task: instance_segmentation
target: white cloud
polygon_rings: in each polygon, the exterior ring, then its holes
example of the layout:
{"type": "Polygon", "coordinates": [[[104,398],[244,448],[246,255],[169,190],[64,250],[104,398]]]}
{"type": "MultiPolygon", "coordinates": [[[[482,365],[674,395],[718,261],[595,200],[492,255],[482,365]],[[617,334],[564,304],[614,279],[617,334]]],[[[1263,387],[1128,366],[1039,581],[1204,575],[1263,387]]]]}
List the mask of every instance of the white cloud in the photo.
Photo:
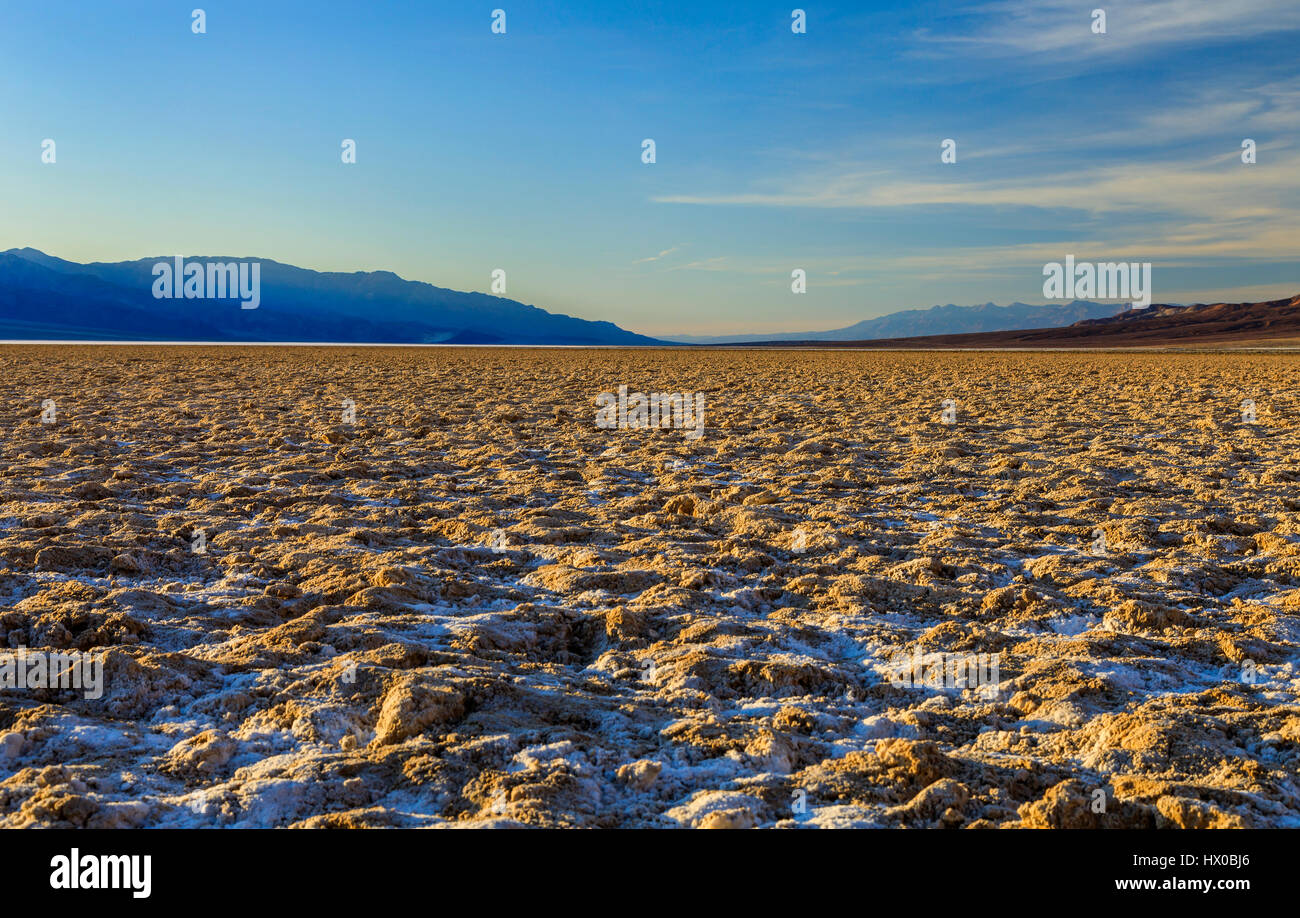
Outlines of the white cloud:
{"type": "Polygon", "coordinates": [[[1247,257],[1296,257],[1300,230],[1300,152],[1272,150],[1253,165],[1242,164],[1239,150],[1227,150],[1224,154],[1192,163],[1133,163],[1061,172],[1057,174],[965,181],[942,181],[889,177],[855,168],[795,178],[783,187],[734,193],[680,194],[655,198],[657,202],[678,204],[818,208],[904,208],[921,206],[1008,207],[1072,210],[1115,225],[1108,240],[1112,246],[1129,245],[1153,254],[1232,255],[1247,257]]]}
{"type": "Polygon", "coordinates": [[[980,6],[969,12],[983,27],[964,34],[923,33],[917,37],[928,42],[958,46],[967,54],[994,56],[1089,56],[1137,51],[1149,52],[1160,46],[1236,40],[1300,29],[1300,5],[1293,0],[1099,0],[1091,5],[1073,0],[1009,0],[980,6]],[[1093,8],[1104,8],[1107,16],[1107,31],[1105,35],[1091,33],[1093,8]]]}
{"type": "Polygon", "coordinates": [[[665,257],[678,251],[686,245],[684,244],[678,244],[661,251],[656,255],[638,259],[632,264],[640,264],[657,261],[665,257]]]}

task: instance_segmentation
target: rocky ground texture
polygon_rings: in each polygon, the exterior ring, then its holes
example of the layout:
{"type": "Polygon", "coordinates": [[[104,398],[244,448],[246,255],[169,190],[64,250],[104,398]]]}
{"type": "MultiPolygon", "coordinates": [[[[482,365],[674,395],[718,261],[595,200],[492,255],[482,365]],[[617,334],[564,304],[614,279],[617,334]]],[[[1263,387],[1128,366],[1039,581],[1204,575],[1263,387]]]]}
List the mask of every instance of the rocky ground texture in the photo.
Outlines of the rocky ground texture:
{"type": "Polygon", "coordinates": [[[313,348],[3,346],[0,361],[0,647],[91,652],[104,660],[104,695],[19,687],[0,691],[0,812],[5,826],[300,826],[860,827],[1300,826],[1300,619],[1300,363],[1285,355],[313,348]],[[706,393],[705,436],[692,441],[677,430],[601,430],[594,421],[597,394],[630,391],[706,393]],[[894,684],[890,666],[915,653],[999,656],[998,683],[977,688],[894,684]]]}

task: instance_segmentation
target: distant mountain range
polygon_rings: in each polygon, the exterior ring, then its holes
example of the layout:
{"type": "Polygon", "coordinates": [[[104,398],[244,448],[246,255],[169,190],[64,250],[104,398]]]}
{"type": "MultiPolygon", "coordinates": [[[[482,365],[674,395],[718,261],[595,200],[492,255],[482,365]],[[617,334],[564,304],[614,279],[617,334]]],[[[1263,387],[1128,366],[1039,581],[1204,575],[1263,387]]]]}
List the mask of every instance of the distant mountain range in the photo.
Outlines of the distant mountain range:
{"type": "MultiPolygon", "coordinates": [[[[856,341],[803,341],[801,345],[827,348],[926,349],[974,348],[981,349],[1076,349],[1149,347],[1162,348],[1235,347],[1300,347],[1300,296],[1270,301],[1184,305],[1156,304],[1144,309],[1124,311],[1110,318],[1085,320],[1063,327],[875,339],[856,341]]],[[[789,342],[768,342],[771,347],[789,346],[789,342]]]]}
{"type": "Polygon", "coordinates": [[[1161,305],[1133,311],[1125,305],[1077,301],[1056,305],[948,305],[906,310],[831,331],[723,336],[677,336],[667,342],[627,331],[611,323],[563,316],[498,296],[455,291],[404,279],[390,272],[319,272],[263,259],[187,256],[183,264],[258,264],[256,308],[243,308],[236,292],[224,298],[159,298],[155,266],[177,264],[171,255],[126,262],[79,264],[23,247],[0,253],[0,339],[280,342],[506,345],[650,346],[669,344],[804,344],[813,346],[926,347],[1074,347],[1173,346],[1300,339],[1300,298],[1261,303],[1161,305]]]}
{"type": "Polygon", "coordinates": [[[162,299],[154,297],[154,265],[175,263],[171,255],[116,263],[77,264],[26,247],[0,253],[0,339],[205,341],[224,342],[320,342],[559,345],[655,345],[663,342],[622,329],[609,322],[580,320],[497,296],[450,290],[403,279],[388,271],[346,273],[313,271],[265,259],[187,256],[184,263],[259,263],[260,299],[256,309],[242,309],[238,299],[162,299]]]}
{"type": "Polygon", "coordinates": [[[928,335],[986,332],[1067,326],[1085,320],[1109,318],[1128,308],[1128,304],[1103,304],[1078,300],[1067,303],[1038,306],[1016,302],[1004,307],[991,303],[970,306],[938,305],[925,309],[910,309],[863,321],[844,328],[818,332],[747,334],[724,336],[668,336],[669,341],[692,344],[748,343],[783,341],[855,341],[928,335]]]}

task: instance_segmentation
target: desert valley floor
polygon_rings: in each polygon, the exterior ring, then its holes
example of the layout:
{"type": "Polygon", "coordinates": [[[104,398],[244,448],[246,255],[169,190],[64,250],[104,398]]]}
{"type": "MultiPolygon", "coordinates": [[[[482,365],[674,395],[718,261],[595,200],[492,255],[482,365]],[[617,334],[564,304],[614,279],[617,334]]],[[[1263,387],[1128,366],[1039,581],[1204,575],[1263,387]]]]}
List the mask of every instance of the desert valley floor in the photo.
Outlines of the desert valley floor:
{"type": "Polygon", "coordinates": [[[1300,826],[1300,359],[1287,355],[1197,354],[9,346],[0,349],[0,647],[91,652],[104,661],[103,696],[30,686],[0,691],[0,813],[6,826],[320,826],[847,827],[1300,826]],[[705,433],[597,427],[595,397],[623,386],[636,393],[705,393],[705,433]],[[897,661],[997,656],[997,681],[982,686],[897,684],[897,661]]]}

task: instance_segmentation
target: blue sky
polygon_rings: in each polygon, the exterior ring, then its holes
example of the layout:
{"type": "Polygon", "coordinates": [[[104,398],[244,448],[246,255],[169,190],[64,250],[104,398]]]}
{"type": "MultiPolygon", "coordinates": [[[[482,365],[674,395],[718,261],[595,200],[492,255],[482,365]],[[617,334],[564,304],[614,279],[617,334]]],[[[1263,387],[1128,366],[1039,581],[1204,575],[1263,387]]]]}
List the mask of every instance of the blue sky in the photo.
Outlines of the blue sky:
{"type": "Polygon", "coordinates": [[[462,3],[205,1],[6,4],[0,7],[0,248],[29,245],[72,260],[119,260],[178,253],[268,258],[323,270],[385,270],[455,289],[487,291],[493,268],[505,268],[510,298],[652,334],[814,330],[932,303],[1042,302],[1042,265],[1062,259],[1152,261],[1155,301],[1266,299],[1300,291],[1300,5],[1293,0],[803,4],[807,34],[791,33],[791,3],[513,2],[462,3]],[[808,293],[790,292],[791,269],[808,271],[808,293]],[[1091,33],[1093,6],[1107,10],[1106,35],[1091,33]],[[942,139],[957,140],[957,163],[940,163],[942,139]],[[191,9],[206,10],[207,34],[191,33],[191,9]],[[357,141],[357,163],[340,162],[342,139],[357,141]],[[1241,163],[1242,139],[1257,141],[1257,163],[1241,163]],[[56,140],[57,163],[40,162],[43,139],[56,140]],[[493,8],[506,10],[506,34],[491,33],[493,8]],[[641,163],[642,139],[655,139],[657,162],[641,163]]]}

